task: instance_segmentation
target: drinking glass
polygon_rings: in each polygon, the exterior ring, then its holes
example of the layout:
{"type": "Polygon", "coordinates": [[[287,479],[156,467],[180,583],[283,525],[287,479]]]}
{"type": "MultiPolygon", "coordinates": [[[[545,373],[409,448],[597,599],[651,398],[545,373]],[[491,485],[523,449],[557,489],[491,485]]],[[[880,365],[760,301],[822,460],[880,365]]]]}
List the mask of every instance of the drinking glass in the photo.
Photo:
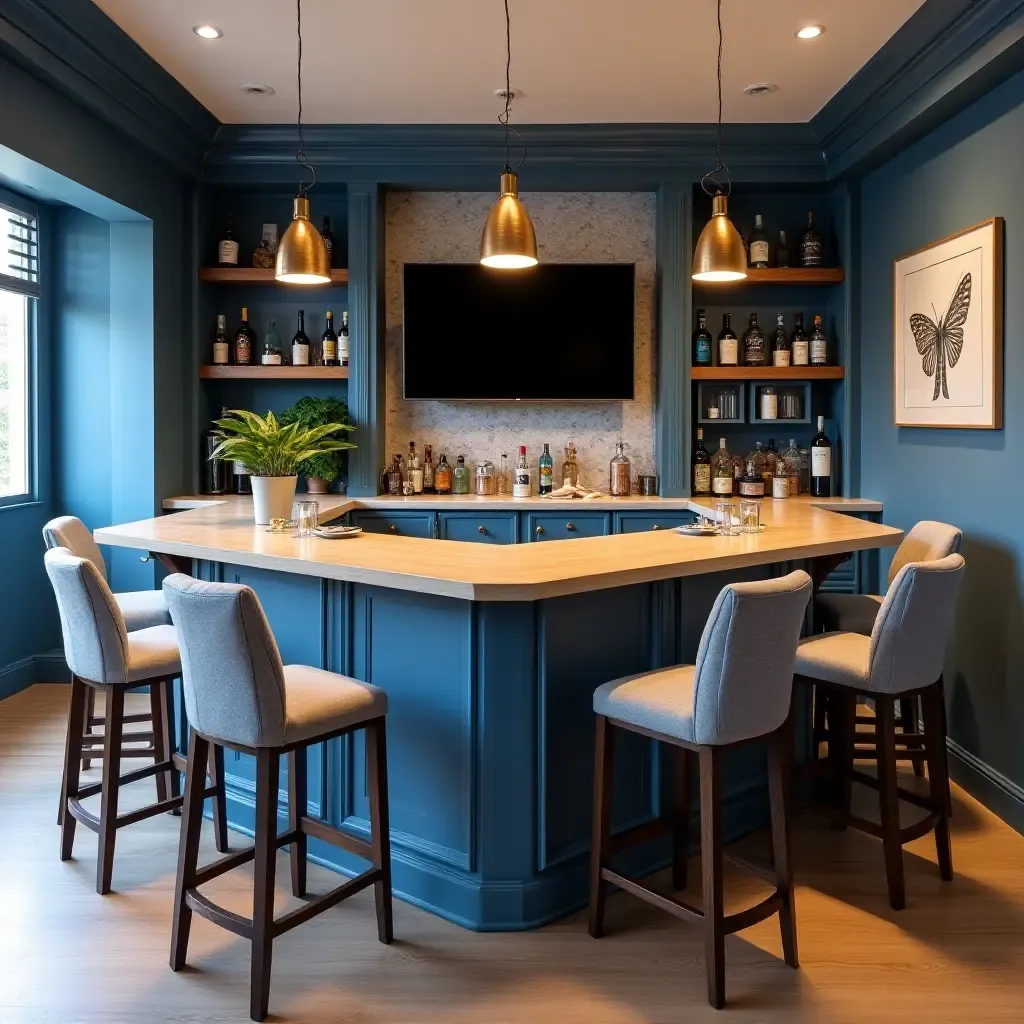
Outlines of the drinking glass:
{"type": "Polygon", "coordinates": [[[314,500],[303,500],[297,502],[295,508],[295,518],[297,529],[297,537],[312,537],[318,526],[318,519],[319,503],[314,500]]]}
{"type": "Polygon", "coordinates": [[[742,532],[747,533],[758,533],[760,528],[760,522],[759,518],[760,508],[760,502],[755,500],[740,500],[740,524],[742,532]]]}
{"type": "Polygon", "coordinates": [[[715,504],[716,516],[716,520],[719,534],[723,536],[732,536],[738,532],[734,527],[733,522],[736,512],[736,508],[734,503],[725,501],[720,501],[715,504]]]}

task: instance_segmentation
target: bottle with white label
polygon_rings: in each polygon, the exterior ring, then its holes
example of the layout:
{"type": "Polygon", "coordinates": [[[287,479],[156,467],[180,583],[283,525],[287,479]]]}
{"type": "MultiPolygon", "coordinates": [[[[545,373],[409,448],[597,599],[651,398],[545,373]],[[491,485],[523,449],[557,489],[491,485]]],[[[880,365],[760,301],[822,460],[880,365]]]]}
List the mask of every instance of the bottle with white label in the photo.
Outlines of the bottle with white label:
{"type": "Polygon", "coordinates": [[[292,364],[296,366],[310,365],[310,343],[304,329],[304,310],[300,309],[298,313],[298,326],[291,343],[292,364]]]}
{"type": "Polygon", "coordinates": [[[229,212],[227,215],[225,232],[218,244],[218,264],[223,267],[238,267],[239,243],[233,235],[232,222],[232,217],[229,212]]]}
{"type": "Polygon", "coordinates": [[[733,460],[726,447],[726,438],[720,438],[719,449],[711,459],[711,490],[714,495],[724,497],[732,495],[733,491],[734,473],[733,460]]]}
{"type": "Polygon", "coordinates": [[[815,315],[809,341],[810,365],[823,366],[827,364],[827,339],[823,327],[822,315],[815,315]]]}
{"type": "Polygon", "coordinates": [[[764,230],[762,214],[755,214],[755,226],[748,243],[749,257],[749,265],[754,268],[767,268],[769,264],[769,243],[764,230]]]}
{"type": "Polygon", "coordinates": [[[770,340],[771,356],[772,365],[778,367],[788,367],[791,363],[791,350],[790,341],[784,326],[784,315],[780,311],[777,315],[777,326],[770,340]]]}
{"type": "Polygon", "coordinates": [[[349,365],[349,315],[347,310],[342,312],[341,317],[341,326],[338,335],[338,354],[341,366],[346,367],[349,365]]]}
{"type": "Polygon", "coordinates": [[[809,341],[804,329],[804,321],[803,312],[795,314],[795,324],[791,342],[791,365],[798,366],[804,366],[809,365],[809,341]]]}
{"type": "Polygon", "coordinates": [[[831,460],[831,443],[824,431],[824,417],[819,415],[817,419],[818,431],[811,443],[811,496],[822,498],[831,497],[831,475],[832,471],[831,460]]]}
{"type": "Polygon", "coordinates": [[[513,497],[530,497],[532,493],[532,487],[531,470],[527,463],[527,450],[525,445],[520,445],[518,461],[513,474],[513,497]]]}
{"type": "Polygon", "coordinates": [[[282,366],[282,350],[280,337],[274,320],[270,320],[265,336],[261,362],[265,366],[282,366]]]}
{"type": "Polygon", "coordinates": [[[217,326],[215,338],[213,345],[212,361],[214,365],[227,365],[229,362],[229,345],[226,333],[226,316],[222,314],[217,314],[217,326]]]}
{"type": "Polygon", "coordinates": [[[722,366],[736,366],[738,362],[738,339],[732,328],[731,321],[731,313],[724,313],[723,318],[723,328],[718,337],[718,364],[722,366]]]}

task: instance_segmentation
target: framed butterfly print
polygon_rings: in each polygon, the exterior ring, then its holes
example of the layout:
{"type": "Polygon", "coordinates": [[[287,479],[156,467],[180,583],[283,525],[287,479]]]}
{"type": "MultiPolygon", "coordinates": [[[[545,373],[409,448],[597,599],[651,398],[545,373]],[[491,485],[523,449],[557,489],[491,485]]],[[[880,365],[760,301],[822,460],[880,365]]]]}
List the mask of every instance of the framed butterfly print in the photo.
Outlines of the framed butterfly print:
{"type": "Polygon", "coordinates": [[[894,260],[894,423],[901,426],[998,429],[1002,426],[1003,301],[1003,218],[994,218],[894,260]]]}

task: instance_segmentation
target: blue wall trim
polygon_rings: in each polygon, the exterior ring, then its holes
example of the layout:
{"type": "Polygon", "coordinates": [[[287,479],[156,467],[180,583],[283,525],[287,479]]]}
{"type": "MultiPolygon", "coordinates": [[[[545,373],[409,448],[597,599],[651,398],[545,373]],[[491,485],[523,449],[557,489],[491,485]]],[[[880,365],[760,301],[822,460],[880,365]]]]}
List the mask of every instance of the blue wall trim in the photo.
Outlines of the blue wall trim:
{"type": "Polygon", "coordinates": [[[961,745],[950,739],[946,741],[950,756],[949,767],[951,779],[987,808],[1024,836],[1024,789],[983,761],[961,745]]]}
{"type": "Polygon", "coordinates": [[[35,682],[35,666],[33,657],[26,657],[0,669],[0,699],[10,696],[26,688],[35,682]]]}

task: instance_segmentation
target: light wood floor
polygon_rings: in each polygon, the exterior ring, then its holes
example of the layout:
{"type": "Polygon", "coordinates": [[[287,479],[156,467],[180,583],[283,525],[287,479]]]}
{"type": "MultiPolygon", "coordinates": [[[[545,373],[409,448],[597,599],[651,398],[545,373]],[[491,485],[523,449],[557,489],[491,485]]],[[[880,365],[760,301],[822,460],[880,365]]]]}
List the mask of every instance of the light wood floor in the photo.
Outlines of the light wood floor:
{"type": "MultiPolygon", "coordinates": [[[[270,1020],[356,1024],[512,1024],[601,1024],[730,1021],[763,1024],[879,1022],[1019,1022],[1024,1020],[1024,840],[962,792],[954,792],[954,883],[940,882],[929,837],[913,843],[907,853],[908,908],[897,914],[887,907],[880,845],[857,832],[836,833],[812,816],[798,819],[795,838],[800,972],[781,964],[778,929],[773,919],[727,940],[727,1010],[716,1012],[706,1005],[701,933],[621,893],[609,898],[608,937],[590,940],[582,913],[538,931],[518,934],[474,934],[396,901],[394,945],[377,943],[371,892],[363,893],[276,942],[270,1020]]],[[[113,894],[103,898],[93,892],[96,836],[79,827],[73,862],[59,862],[56,811],[67,687],[49,685],[32,688],[0,703],[0,1023],[5,1024],[137,1024],[152,1021],[212,1024],[247,1020],[249,944],[196,917],[187,971],[174,975],[167,964],[178,818],[158,817],[119,832],[113,894]]],[[[252,874],[245,867],[211,884],[211,896],[246,914],[252,874]]],[[[738,874],[728,879],[727,895],[749,902],[759,886],[738,874]]],[[[151,799],[151,780],[124,790],[127,805],[151,799]]],[[[310,886],[323,890],[334,876],[313,867],[310,886]]],[[[287,859],[282,855],[277,876],[287,884],[287,859]]],[[[294,901],[280,889],[278,911],[294,901]]]]}

